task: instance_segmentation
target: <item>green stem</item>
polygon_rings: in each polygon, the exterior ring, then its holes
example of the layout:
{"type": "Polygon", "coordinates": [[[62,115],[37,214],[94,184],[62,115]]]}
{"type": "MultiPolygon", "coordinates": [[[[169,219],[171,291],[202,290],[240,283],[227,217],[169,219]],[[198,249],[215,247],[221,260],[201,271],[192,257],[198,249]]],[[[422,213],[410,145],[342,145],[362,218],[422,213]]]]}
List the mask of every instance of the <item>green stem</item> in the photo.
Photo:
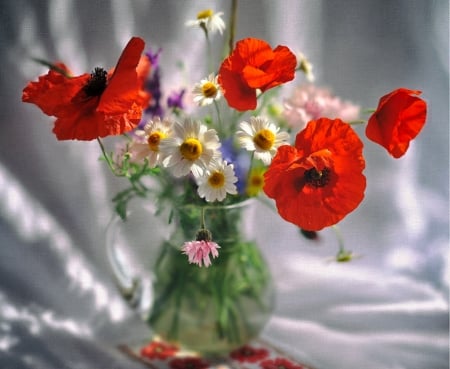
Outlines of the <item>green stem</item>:
{"type": "Polygon", "coordinates": [[[332,227],[336,235],[336,236],[338,243],[339,248],[339,252],[345,251],[344,244],[344,242],[342,234],[338,226],[337,225],[333,225],[332,227]]]}
{"type": "Polygon", "coordinates": [[[217,116],[218,124],[218,130],[221,132],[217,132],[221,135],[225,136],[224,127],[222,120],[220,110],[217,101],[212,102],[214,103],[215,108],[217,116]]]}
{"type": "Polygon", "coordinates": [[[248,170],[246,181],[246,186],[248,186],[252,170],[253,169],[254,159],[255,152],[253,150],[251,156],[250,160],[250,164],[248,170]]]}
{"type": "Polygon", "coordinates": [[[109,156],[106,152],[105,148],[100,138],[98,136],[97,138],[97,142],[98,142],[102,152],[103,157],[107,163],[108,166],[111,172],[115,175],[116,175],[116,171],[114,167],[114,165],[109,156]]]}
{"type": "Polygon", "coordinates": [[[354,121],[348,122],[348,124],[353,125],[361,125],[366,123],[366,120],[356,120],[354,121]]]}
{"type": "Polygon", "coordinates": [[[345,249],[343,237],[341,232],[337,225],[333,225],[332,227],[335,232],[338,242],[339,249],[335,259],[336,259],[337,262],[348,262],[352,260],[353,258],[352,252],[345,249]]]}
{"type": "Polygon", "coordinates": [[[72,78],[65,70],[52,63],[49,62],[43,59],[33,57],[32,60],[42,65],[46,66],[50,69],[58,73],[59,73],[68,78],[72,78]]]}
{"type": "Polygon", "coordinates": [[[208,31],[205,25],[202,25],[202,27],[204,31],[206,39],[207,49],[208,70],[208,76],[210,73],[214,73],[214,65],[212,57],[212,48],[209,36],[208,31]]]}
{"type": "Polygon", "coordinates": [[[234,46],[234,41],[236,25],[237,15],[237,10],[238,0],[232,0],[231,10],[230,13],[229,34],[229,54],[231,54],[233,50],[234,46]]]}
{"type": "Polygon", "coordinates": [[[200,229],[205,229],[206,227],[205,217],[206,207],[202,207],[201,210],[201,222],[200,229]]]}

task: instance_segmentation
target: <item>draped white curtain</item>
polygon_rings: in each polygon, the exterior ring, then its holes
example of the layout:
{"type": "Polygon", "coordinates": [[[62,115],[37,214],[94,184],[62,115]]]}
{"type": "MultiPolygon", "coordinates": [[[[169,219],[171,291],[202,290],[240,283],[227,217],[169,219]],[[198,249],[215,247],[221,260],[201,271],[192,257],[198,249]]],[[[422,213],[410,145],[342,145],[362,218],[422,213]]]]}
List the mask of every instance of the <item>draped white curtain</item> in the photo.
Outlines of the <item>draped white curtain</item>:
{"type": "MultiPolygon", "coordinates": [[[[301,239],[294,228],[269,212],[254,225],[272,269],[277,286],[278,304],[274,315],[262,336],[301,361],[318,368],[441,369],[448,367],[448,245],[449,133],[448,2],[411,0],[377,1],[240,0],[236,39],[251,36],[265,39],[273,45],[284,44],[307,55],[313,63],[317,84],[332,88],[339,95],[366,108],[375,107],[380,96],[398,87],[422,90],[429,107],[428,123],[405,157],[394,162],[380,147],[366,143],[368,185],[365,202],[342,222],[341,228],[347,247],[362,257],[349,264],[337,264],[326,261],[337,251],[334,233],[325,230],[318,244],[301,239]]],[[[181,60],[188,68],[182,77],[194,81],[203,76],[204,46],[201,32],[184,28],[184,21],[195,18],[197,11],[210,7],[228,14],[230,1],[182,0],[111,0],[75,0],[57,1],[18,0],[2,3],[0,10],[1,89],[0,182],[0,368],[66,368],[141,367],[115,351],[114,344],[148,338],[148,329],[122,301],[112,281],[104,254],[104,230],[112,213],[111,196],[125,184],[108,173],[103,163],[97,161],[100,152],[96,142],[57,142],[51,131],[53,121],[34,106],[20,103],[21,91],[27,82],[46,70],[30,60],[30,56],[63,61],[78,75],[100,65],[111,68],[131,35],[142,36],[153,50],[162,47],[163,87],[168,94],[183,84],[175,65],[181,60]]]]}

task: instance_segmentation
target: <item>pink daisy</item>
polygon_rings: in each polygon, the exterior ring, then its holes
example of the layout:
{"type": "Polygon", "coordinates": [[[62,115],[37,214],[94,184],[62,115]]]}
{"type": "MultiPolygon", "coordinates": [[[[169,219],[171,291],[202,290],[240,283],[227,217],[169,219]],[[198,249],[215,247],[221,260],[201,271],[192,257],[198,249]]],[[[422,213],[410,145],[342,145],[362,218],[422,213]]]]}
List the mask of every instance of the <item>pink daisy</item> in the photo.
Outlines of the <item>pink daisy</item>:
{"type": "Polygon", "coordinates": [[[185,242],[182,248],[183,254],[188,255],[189,263],[193,263],[198,265],[198,266],[202,267],[202,262],[205,267],[211,266],[210,253],[213,258],[217,258],[219,254],[217,249],[221,247],[217,243],[210,241],[201,240],[199,241],[193,241],[185,242]]]}

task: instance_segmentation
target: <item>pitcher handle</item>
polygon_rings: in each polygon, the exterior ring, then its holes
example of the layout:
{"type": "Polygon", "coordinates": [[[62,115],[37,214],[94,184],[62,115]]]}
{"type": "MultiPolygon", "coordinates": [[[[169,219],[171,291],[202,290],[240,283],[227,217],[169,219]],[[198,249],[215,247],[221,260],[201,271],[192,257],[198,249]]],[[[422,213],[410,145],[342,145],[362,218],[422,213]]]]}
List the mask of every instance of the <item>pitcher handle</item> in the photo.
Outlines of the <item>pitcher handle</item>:
{"type": "Polygon", "coordinates": [[[126,271],[132,269],[125,267],[123,257],[121,257],[117,246],[123,241],[122,236],[119,231],[124,222],[118,215],[113,216],[106,229],[106,238],[105,236],[107,260],[115,283],[118,290],[124,299],[132,308],[144,314],[148,312],[150,306],[151,290],[151,280],[144,281],[142,276],[132,275],[126,271]]]}

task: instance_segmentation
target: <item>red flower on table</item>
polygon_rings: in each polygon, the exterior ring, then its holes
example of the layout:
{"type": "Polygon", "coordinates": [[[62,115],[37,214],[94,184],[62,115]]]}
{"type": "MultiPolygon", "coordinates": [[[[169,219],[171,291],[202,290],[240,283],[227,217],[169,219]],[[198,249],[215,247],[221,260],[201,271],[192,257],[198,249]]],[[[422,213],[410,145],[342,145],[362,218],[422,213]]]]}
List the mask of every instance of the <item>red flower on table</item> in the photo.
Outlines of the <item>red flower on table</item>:
{"type": "Polygon", "coordinates": [[[315,121],[310,121],[304,130],[298,133],[296,137],[295,146],[286,145],[279,147],[277,153],[264,176],[265,183],[264,190],[267,195],[275,200],[278,211],[281,217],[305,230],[316,231],[328,226],[336,224],[359,205],[363,199],[366,185],[366,180],[362,172],[366,165],[362,153],[363,144],[350,125],[337,119],[322,118],[315,121]]]}
{"type": "Polygon", "coordinates": [[[260,367],[263,369],[305,369],[302,365],[298,365],[286,359],[282,358],[275,358],[277,359],[272,359],[266,360],[260,363],[260,367]]]}
{"type": "Polygon", "coordinates": [[[166,343],[158,341],[153,341],[148,345],[141,348],[140,355],[150,359],[161,359],[163,360],[173,356],[180,350],[176,346],[166,343]]]}
{"type": "Polygon", "coordinates": [[[285,46],[278,46],[274,49],[265,41],[254,38],[247,38],[237,42],[235,48],[229,57],[223,61],[219,71],[219,83],[222,87],[224,91],[224,96],[230,107],[234,108],[240,111],[251,110],[255,109],[257,105],[256,90],[260,89],[262,92],[286,82],[290,81],[294,78],[297,61],[295,55],[285,46]]]}
{"type": "Polygon", "coordinates": [[[209,367],[210,365],[209,363],[199,358],[191,357],[187,357],[189,358],[180,358],[174,359],[169,362],[169,365],[171,369],[205,369],[209,367]]]}
{"type": "Polygon", "coordinates": [[[68,68],[63,64],[57,64],[57,69],[51,69],[46,75],[40,76],[37,82],[30,82],[23,90],[22,101],[36,104],[45,114],[57,117],[53,130],[58,140],[76,139],[81,140],[90,140],[111,135],[118,135],[131,130],[138,124],[141,118],[143,108],[148,104],[149,96],[143,89],[144,74],[149,72],[149,63],[148,58],[140,58],[144,47],[144,42],[141,38],[133,37],[124,49],[115,69],[108,72],[101,68],[95,68],[91,74],[86,73],[79,76],[71,77],[68,68]]]}
{"type": "Polygon", "coordinates": [[[427,112],[427,106],[426,102],[416,95],[421,95],[421,91],[399,88],[382,97],[376,110],[369,119],[366,129],[366,136],[371,140],[383,146],[394,158],[398,158],[404,155],[408,148],[410,141],[417,136],[425,124],[427,112]]]}
{"type": "Polygon", "coordinates": [[[235,350],[230,353],[230,357],[240,362],[250,362],[254,363],[261,360],[266,358],[269,354],[268,350],[261,348],[254,348],[248,345],[245,345],[235,350]]]}

